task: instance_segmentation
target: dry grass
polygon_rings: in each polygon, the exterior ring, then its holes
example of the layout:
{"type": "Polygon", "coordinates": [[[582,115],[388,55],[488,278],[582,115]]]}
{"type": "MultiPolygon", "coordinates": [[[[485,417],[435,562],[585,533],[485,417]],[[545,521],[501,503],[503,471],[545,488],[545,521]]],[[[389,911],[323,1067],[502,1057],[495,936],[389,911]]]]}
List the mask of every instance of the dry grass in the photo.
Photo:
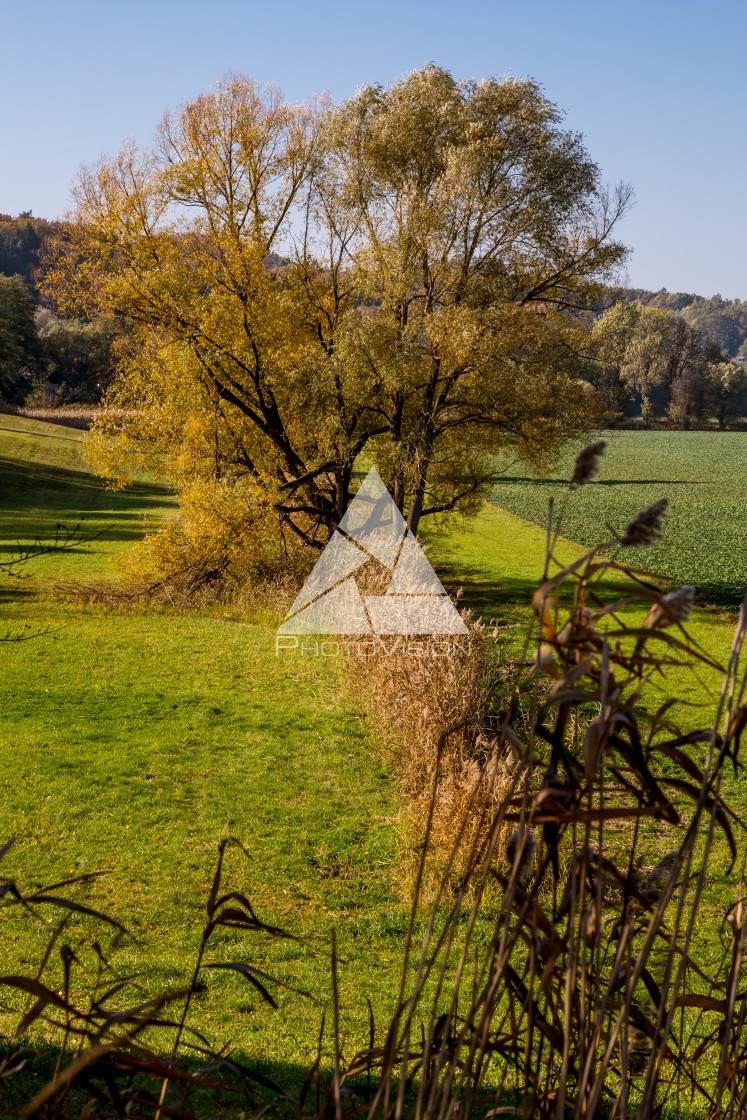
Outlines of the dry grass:
{"type": "MultiPolygon", "coordinates": [[[[514,766],[512,758],[501,757],[494,728],[482,720],[495,710],[510,669],[498,663],[494,631],[465,611],[461,614],[470,634],[463,639],[443,638],[451,647],[447,656],[435,656],[429,642],[424,657],[412,653],[412,646],[379,647],[373,657],[365,659],[354,656],[345,659],[345,670],[352,691],[363,700],[394,779],[404,798],[405,867],[412,872],[422,840],[423,822],[434,797],[428,882],[437,882],[448,861],[455,835],[461,826],[466,828],[469,840],[478,843],[477,822],[485,820],[487,807],[503,800],[511,783],[514,766]],[[439,750],[439,738],[444,727],[459,726],[439,750]],[[439,773],[434,792],[434,776],[439,773]]],[[[451,874],[457,879],[463,872],[463,858],[470,845],[465,843],[452,863],[451,874]]],[[[508,829],[503,830],[494,857],[503,858],[508,829]]]]}
{"type": "Polygon", "coordinates": [[[56,407],[12,406],[4,403],[0,408],[3,413],[77,429],[88,430],[92,427],[98,413],[95,407],[75,405],[64,407],[56,407]]]}
{"type": "Polygon", "coordinates": [[[307,550],[296,549],[281,555],[264,554],[237,561],[236,550],[211,547],[212,542],[178,540],[177,546],[165,552],[152,548],[153,541],[160,543],[165,536],[176,537],[180,526],[177,522],[146,538],[141,546],[123,559],[119,580],[77,581],[57,581],[52,585],[55,596],[64,601],[117,610],[166,609],[181,611],[205,610],[215,606],[229,607],[238,617],[280,620],[308,575],[316,557],[310,556],[307,550]]]}

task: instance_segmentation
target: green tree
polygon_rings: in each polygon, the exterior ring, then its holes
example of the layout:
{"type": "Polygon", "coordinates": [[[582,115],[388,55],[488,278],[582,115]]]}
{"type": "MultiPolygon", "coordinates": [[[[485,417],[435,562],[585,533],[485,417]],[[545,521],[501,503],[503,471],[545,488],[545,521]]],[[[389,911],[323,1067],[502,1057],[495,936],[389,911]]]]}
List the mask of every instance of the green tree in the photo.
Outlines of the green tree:
{"type": "Polygon", "coordinates": [[[725,430],[727,421],[736,419],[744,414],[747,391],[747,372],[742,363],[720,359],[707,362],[704,368],[704,376],[707,405],[711,415],[715,416],[720,430],[725,430]]]}
{"type": "Polygon", "coordinates": [[[682,425],[683,430],[689,430],[692,422],[703,417],[707,407],[707,391],[708,385],[704,372],[703,366],[692,364],[684,368],[672,385],[671,390],[668,411],[670,418],[682,425]]]}
{"type": "Polygon", "coordinates": [[[698,415],[704,401],[704,390],[702,370],[703,360],[700,332],[678,316],[673,316],[664,331],[667,356],[666,367],[661,385],[666,401],[667,414],[687,424],[698,415]],[[676,418],[673,412],[673,401],[676,397],[677,403],[674,407],[676,418]]]}
{"type": "Polygon", "coordinates": [[[43,260],[46,242],[55,236],[60,224],[47,222],[43,219],[35,218],[27,211],[14,218],[7,214],[0,214],[0,274],[10,275],[21,274],[29,285],[33,285],[39,277],[43,269],[43,260]]]}
{"type": "Polygon", "coordinates": [[[350,364],[365,370],[372,389],[371,413],[383,431],[374,439],[378,458],[387,470],[395,499],[414,531],[423,515],[466,505],[496,476],[496,451],[511,449],[540,462],[550,457],[564,437],[596,414],[581,356],[585,342],[580,313],[603,300],[601,284],[624,258],[624,250],[610,235],[630,196],[624,187],[611,200],[600,187],[598,172],[577,135],[560,129],[560,114],[532,81],[457,82],[446,72],[432,65],[388,87],[367,86],[333,115],[327,162],[314,184],[309,240],[329,264],[330,283],[324,290],[309,276],[308,291],[318,333],[332,355],[342,342],[350,364]],[[345,313],[356,292],[377,314],[345,313]]]}
{"type": "Polygon", "coordinates": [[[609,377],[616,379],[622,392],[636,393],[640,396],[643,421],[650,422],[654,417],[654,394],[665,385],[669,376],[670,358],[670,337],[671,317],[662,310],[622,302],[618,302],[604,313],[596,322],[592,334],[592,343],[598,361],[609,377]]]}
{"type": "Polygon", "coordinates": [[[40,374],[44,368],[43,352],[39,340],[33,299],[22,277],[17,275],[10,277],[0,276],[0,397],[8,403],[21,403],[30,390],[32,376],[40,374]]]}
{"type": "Polygon", "coordinates": [[[75,319],[60,319],[45,308],[36,313],[40,342],[43,348],[47,364],[47,378],[56,388],[61,400],[94,403],[98,403],[112,379],[114,360],[114,344],[123,332],[114,322],[101,320],[86,322],[75,319]]]}

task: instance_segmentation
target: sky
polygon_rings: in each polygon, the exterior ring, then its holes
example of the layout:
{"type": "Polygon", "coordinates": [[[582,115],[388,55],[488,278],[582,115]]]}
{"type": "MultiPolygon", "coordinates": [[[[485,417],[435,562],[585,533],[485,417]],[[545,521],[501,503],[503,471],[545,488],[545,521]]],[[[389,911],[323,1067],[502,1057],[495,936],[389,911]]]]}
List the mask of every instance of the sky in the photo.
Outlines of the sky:
{"type": "Polygon", "coordinates": [[[565,126],[581,134],[606,183],[631,182],[637,203],[619,227],[619,236],[632,250],[627,269],[630,286],[747,299],[747,227],[745,223],[747,86],[747,4],[742,0],[703,2],[580,0],[453,0],[378,0],[370,3],[285,0],[152,0],[148,3],[98,0],[0,0],[0,212],[60,218],[70,205],[70,186],[80,165],[117,151],[126,137],[147,145],[164,112],[206,90],[229,69],[277,84],[294,103],[326,90],[338,101],[370,81],[385,84],[432,61],[464,79],[508,74],[532,77],[565,113],[565,126]]]}

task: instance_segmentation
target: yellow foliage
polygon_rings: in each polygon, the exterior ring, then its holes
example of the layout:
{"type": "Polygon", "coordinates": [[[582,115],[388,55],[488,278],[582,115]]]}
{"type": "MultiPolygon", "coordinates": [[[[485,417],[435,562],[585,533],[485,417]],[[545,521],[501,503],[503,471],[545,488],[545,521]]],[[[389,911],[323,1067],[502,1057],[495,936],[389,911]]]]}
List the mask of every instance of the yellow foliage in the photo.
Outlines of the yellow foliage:
{"type": "MultiPolygon", "coordinates": [[[[594,303],[626,252],[609,234],[628,201],[624,190],[611,203],[579,138],[559,131],[559,113],[532,82],[512,79],[460,84],[437,67],[427,67],[385,90],[372,86],[337,108],[323,100],[290,107],[276,90],[234,75],[164,119],[152,148],[141,153],[133,144],[82,173],[76,188],[74,221],[47,283],[47,295],[69,307],[126,317],[133,327],[117,380],[91,438],[91,462],[117,486],[136,468],[157,472],[180,493],[182,547],[223,549],[228,535],[257,555],[290,537],[320,547],[348,506],[359,455],[375,461],[414,531],[423,515],[471,511],[505,464],[520,454],[545,467],[567,437],[601,422],[604,413],[585,377],[585,308],[594,303]]],[[[171,529],[153,548],[171,554],[178,538],[171,529]]]]}

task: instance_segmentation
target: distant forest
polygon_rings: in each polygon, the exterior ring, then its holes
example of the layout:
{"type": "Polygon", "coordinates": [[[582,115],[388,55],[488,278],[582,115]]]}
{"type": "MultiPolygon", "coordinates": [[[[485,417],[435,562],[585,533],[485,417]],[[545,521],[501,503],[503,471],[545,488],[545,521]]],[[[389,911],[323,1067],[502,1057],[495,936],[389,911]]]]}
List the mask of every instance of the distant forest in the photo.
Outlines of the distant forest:
{"type": "MultiPolygon", "coordinates": [[[[0,213],[0,397],[16,403],[32,398],[60,403],[98,402],[114,374],[116,345],[127,333],[127,323],[99,320],[95,322],[58,318],[40,299],[38,285],[43,279],[50,247],[65,230],[65,223],[45,221],[26,210],[16,217],[0,213]]],[[[717,352],[716,359],[747,359],[747,301],[722,299],[718,294],[706,297],[692,293],[647,290],[630,288],[610,292],[610,301],[663,311],[685,322],[697,335],[700,347],[717,352]]],[[[288,262],[278,256],[267,262],[271,269],[288,262]]]]}
{"type": "Polygon", "coordinates": [[[671,293],[665,289],[655,292],[642,289],[625,289],[620,292],[620,298],[627,303],[637,303],[643,306],[664,310],[679,316],[700,332],[704,343],[710,343],[731,358],[739,356],[747,358],[747,300],[725,300],[717,294],[707,298],[696,294],[679,292],[671,293]]]}
{"type": "Polygon", "coordinates": [[[38,285],[43,278],[49,250],[57,237],[64,233],[65,224],[34,217],[28,210],[15,217],[0,213],[0,399],[13,404],[33,402],[48,404],[85,403],[94,404],[99,402],[115,371],[114,345],[127,334],[127,324],[100,319],[93,322],[59,317],[42,305],[38,285]]]}
{"type": "Polygon", "coordinates": [[[30,211],[26,211],[14,218],[7,214],[0,214],[0,274],[7,276],[21,275],[33,291],[42,274],[43,248],[46,241],[58,233],[63,227],[63,223],[49,222],[40,218],[33,217],[30,211]]]}

